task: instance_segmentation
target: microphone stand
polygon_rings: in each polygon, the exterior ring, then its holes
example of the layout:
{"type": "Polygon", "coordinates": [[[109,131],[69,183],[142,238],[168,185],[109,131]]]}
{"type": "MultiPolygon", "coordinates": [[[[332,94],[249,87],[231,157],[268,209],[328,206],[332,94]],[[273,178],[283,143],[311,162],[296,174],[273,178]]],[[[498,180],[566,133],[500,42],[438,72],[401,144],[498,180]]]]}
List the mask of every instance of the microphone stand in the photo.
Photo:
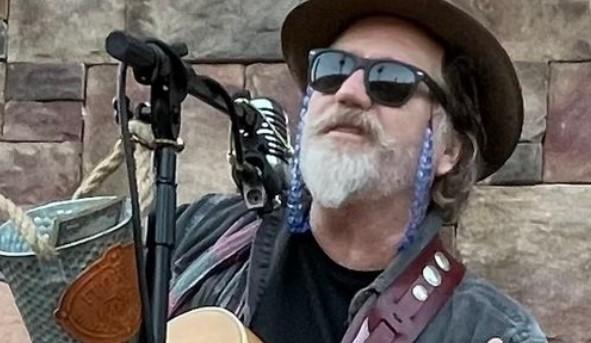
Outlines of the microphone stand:
{"type": "MultiPolygon", "coordinates": [[[[169,284],[171,276],[171,254],[175,243],[176,211],[176,168],[177,154],[183,147],[178,141],[181,119],[181,104],[188,94],[229,115],[232,122],[232,134],[236,137],[240,137],[240,127],[256,119],[251,107],[235,106],[230,96],[218,82],[205,76],[198,75],[180,58],[187,54],[187,48],[185,44],[168,45],[158,40],[152,39],[142,41],[121,31],[112,31],[106,39],[106,50],[112,57],[133,68],[135,78],[139,83],[151,86],[151,112],[147,119],[151,124],[155,139],[156,202],[154,211],[148,223],[148,233],[146,241],[146,274],[152,276],[152,280],[139,279],[142,293],[149,293],[149,305],[142,302],[144,323],[149,323],[140,335],[140,342],[165,342],[168,311],[169,284]],[[151,313],[151,318],[144,318],[151,313]]],[[[245,174],[256,175],[256,168],[244,160],[240,139],[234,139],[236,161],[245,174]]],[[[140,231],[134,220],[134,235],[139,235],[140,231]]],[[[122,103],[127,101],[120,98],[117,102],[122,103]]],[[[139,256],[137,261],[144,261],[139,256]]]]}
{"type": "Polygon", "coordinates": [[[142,311],[153,314],[151,320],[152,328],[144,327],[148,332],[140,339],[165,343],[168,312],[168,299],[172,248],[175,242],[176,184],[176,156],[181,147],[178,141],[180,127],[181,105],[187,94],[187,78],[186,67],[180,56],[186,53],[181,46],[171,47],[162,42],[153,39],[143,42],[116,30],[110,34],[106,42],[106,49],[112,56],[133,68],[135,77],[138,82],[151,86],[150,108],[151,112],[149,117],[155,140],[155,161],[156,201],[153,220],[149,221],[148,233],[146,243],[147,253],[146,274],[152,276],[152,281],[147,284],[151,311],[142,311]]]}

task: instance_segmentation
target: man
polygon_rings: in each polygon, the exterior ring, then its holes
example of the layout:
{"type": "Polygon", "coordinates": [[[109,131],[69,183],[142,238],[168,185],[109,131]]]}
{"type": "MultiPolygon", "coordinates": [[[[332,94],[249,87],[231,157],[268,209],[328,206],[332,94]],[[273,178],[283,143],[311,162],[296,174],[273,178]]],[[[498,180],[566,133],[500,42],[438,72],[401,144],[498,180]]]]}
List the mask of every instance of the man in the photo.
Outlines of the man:
{"type": "Polygon", "coordinates": [[[520,135],[523,118],[522,98],[515,72],[507,54],[489,32],[463,12],[442,0],[309,0],[291,11],[284,24],[282,34],[283,54],[296,81],[305,92],[287,205],[261,219],[245,210],[239,198],[211,195],[184,209],[180,215],[171,294],[171,314],[176,315],[197,306],[218,305],[234,311],[265,343],[288,342],[547,342],[535,320],[515,302],[462,267],[440,245],[437,234],[444,220],[454,220],[474,183],[498,169],[511,154],[520,135]]]}

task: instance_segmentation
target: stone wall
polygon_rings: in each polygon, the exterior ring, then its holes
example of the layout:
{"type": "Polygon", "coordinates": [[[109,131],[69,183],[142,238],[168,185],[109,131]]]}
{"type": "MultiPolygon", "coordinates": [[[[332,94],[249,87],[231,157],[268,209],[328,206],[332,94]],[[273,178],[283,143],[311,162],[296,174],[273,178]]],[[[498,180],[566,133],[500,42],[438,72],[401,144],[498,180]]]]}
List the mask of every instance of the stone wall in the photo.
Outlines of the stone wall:
{"type": "MultiPolygon", "coordinates": [[[[138,35],[153,35],[167,41],[179,40],[188,43],[195,69],[220,81],[232,91],[243,88],[279,99],[292,115],[297,113],[299,98],[279,53],[278,31],[284,14],[300,0],[98,0],[0,0],[0,133],[0,192],[24,206],[68,198],[82,179],[110,150],[118,134],[112,115],[111,101],[115,93],[116,63],[103,51],[104,39],[112,29],[126,29],[138,35]]],[[[519,148],[503,169],[482,183],[471,197],[469,207],[452,236],[457,252],[467,264],[529,307],[539,319],[552,342],[591,342],[591,239],[591,142],[591,3],[587,0],[453,0],[461,7],[472,13],[501,39],[514,60],[522,83],[526,109],[525,125],[519,148]]],[[[182,136],[187,146],[179,161],[179,202],[187,202],[207,192],[233,190],[226,155],[228,137],[227,118],[194,100],[184,104],[182,136]]],[[[19,318],[12,307],[0,306],[0,335],[9,342],[23,342],[25,335],[13,329],[19,318]]],[[[103,194],[121,193],[126,189],[124,174],[119,172],[100,189],[103,194]]],[[[136,101],[146,100],[146,89],[130,82],[130,92],[136,101]]]]}

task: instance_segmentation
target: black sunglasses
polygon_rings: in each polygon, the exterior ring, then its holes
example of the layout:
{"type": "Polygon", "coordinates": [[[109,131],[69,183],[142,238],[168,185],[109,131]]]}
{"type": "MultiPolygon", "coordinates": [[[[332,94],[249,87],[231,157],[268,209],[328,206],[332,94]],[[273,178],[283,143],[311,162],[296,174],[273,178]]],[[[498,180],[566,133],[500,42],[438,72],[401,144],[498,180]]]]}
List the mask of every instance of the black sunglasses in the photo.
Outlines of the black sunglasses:
{"type": "Polygon", "coordinates": [[[445,107],[446,103],[445,93],[437,83],[423,71],[411,65],[399,61],[386,59],[366,59],[344,51],[332,49],[316,49],[309,52],[309,83],[311,88],[322,93],[333,94],[337,92],[345,81],[358,69],[363,69],[365,73],[364,83],[369,97],[374,101],[383,105],[394,107],[401,107],[410,99],[416,90],[420,81],[424,81],[437,100],[445,107]]]}

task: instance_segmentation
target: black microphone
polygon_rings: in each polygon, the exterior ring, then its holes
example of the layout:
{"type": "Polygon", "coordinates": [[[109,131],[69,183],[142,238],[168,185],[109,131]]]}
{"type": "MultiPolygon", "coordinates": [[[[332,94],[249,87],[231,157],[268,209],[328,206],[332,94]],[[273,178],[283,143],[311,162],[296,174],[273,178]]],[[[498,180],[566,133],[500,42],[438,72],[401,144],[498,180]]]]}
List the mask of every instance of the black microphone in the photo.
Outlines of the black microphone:
{"type": "Polygon", "coordinates": [[[248,209],[271,210],[276,204],[276,200],[280,201],[289,186],[289,165],[293,152],[289,137],[288,118],[287,114],[277,102],[272,99],[265,97],[250,98],[249,94],[245,93],[234,97],[234,103],[238,113],[239,137],[231,136],[231,141],[239,139],[242,147],[244,160],[241,165],[235,158],[234,145],[231,144],[230,156],[232,165],[232,176],[244,199],[248,209]]]}
{"type": "Polygon", "coordinates": [[[134,68],[154,68],[158,62],[159,54],[156,47],[132,36],[122,31],[113,31],[107,37],[105,45],[106,51],[117,60],[125,62],[134,68]]]}

